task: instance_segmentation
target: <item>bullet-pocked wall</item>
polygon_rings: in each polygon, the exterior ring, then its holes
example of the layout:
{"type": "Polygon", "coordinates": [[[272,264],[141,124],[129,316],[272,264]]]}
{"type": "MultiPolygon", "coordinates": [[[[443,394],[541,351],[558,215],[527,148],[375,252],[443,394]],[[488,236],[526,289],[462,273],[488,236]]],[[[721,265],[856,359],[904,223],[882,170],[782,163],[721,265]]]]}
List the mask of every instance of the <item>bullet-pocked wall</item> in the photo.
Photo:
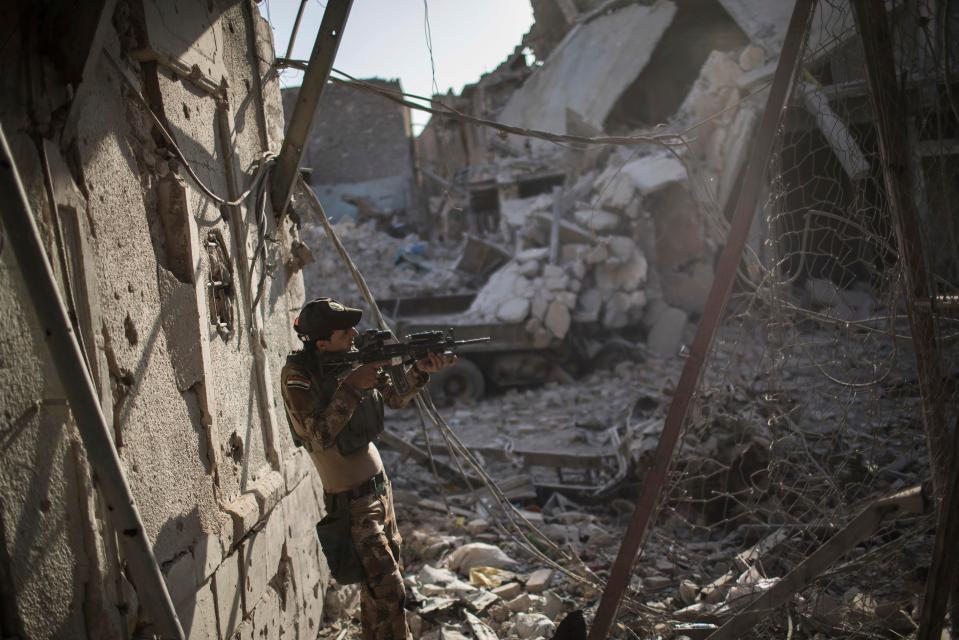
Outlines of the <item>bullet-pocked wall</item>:
{"type": "MultiPolygon", "coordinates": [[[[126,476],[185,629],[194,638],[316,637],[327,576],[312,526],[320,517],[322,488],[308,457],[292,445],[280,399],[277,375],[287,353],[298,345],[290,323],[303,301],[303,281],[289,250],[298,233],[289,218],[278,220],[269,206],[258,212],[251,197],[238,206],[219,205],[190,176],[157,122],[167,129],[198,179],[214,194],[232,201],[251,185],[264,154],[279,151],[284,125],[270,30],[251,1],[119,0],[77,5],[20,1],[0,7],[0,23],[17,27],[2,45],[0,116],[63,297],[71,311],[126,476]]],[[[148,630],[150,622],[130,582],[67,402],[58,376],[25,291],[28,285],[11,250],[0,244],[0,636],[31,638],[129,638],[148,630]]]]}

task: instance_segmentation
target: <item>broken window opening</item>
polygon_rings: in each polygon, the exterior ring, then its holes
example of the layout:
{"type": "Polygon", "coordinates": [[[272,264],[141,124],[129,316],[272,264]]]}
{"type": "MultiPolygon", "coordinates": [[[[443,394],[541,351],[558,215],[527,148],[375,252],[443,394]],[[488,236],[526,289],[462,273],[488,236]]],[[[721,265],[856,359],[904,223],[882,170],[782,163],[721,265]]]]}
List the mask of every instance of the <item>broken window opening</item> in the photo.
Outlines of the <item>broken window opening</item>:
{"type": "Polygon", "coordinates": [[[235,302],[235,294],[233,278],[233,267],[222,236],[218,230],[211,230],[207,235],[205,245],[209,262],[208,267],[209,277],[207,283],[210,322],[216,329],[218,334],[225,340],[229,340],[234,334],[235,302]]]}
{"type": "Polygon", "coordinates": [[[703,65],[712,51],[733,51],[749,44],[749,40],[719,3],[714,0],[678,0],[677,12],[671,24],[666,30],[643,70],[633,82],[620,96],[604,122],[604,130],[610,133],[622,132],[668,122],[681,105],[698,77],[703,65]]]}
{"type": "Polygon", "coordinates": [[[498,193],[495,187],[488,188],[471,189],[469,198],[471,211],[475,218],[475,223],[478,231],[482,233],[493,233],[499,228],[500,220],[500,214],[498,193]]]}
{"type": "Polygon", "coordinates": [[[518,197],[522,199],[546,193],[550,193],[555,186],[561,187],[565,180],[565,174],[544,176],[518,182],[518,197]]]}

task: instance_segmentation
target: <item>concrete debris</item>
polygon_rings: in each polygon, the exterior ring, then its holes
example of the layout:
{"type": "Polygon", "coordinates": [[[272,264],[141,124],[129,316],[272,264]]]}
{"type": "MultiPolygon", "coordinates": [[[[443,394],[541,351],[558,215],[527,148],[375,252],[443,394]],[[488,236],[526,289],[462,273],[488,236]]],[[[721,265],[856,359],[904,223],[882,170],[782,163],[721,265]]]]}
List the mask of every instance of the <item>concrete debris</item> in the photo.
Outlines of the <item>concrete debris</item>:
{"type": "Polygon", "coordinates": [[[458,548],[447,557],[445,563],[451,569],[465,575],[469,575],[471,569],[475,567],[488,567],[503,568],[515,566],[516,562],[500,549],[494,545],[478,542],[468,544],[458,548]]]}

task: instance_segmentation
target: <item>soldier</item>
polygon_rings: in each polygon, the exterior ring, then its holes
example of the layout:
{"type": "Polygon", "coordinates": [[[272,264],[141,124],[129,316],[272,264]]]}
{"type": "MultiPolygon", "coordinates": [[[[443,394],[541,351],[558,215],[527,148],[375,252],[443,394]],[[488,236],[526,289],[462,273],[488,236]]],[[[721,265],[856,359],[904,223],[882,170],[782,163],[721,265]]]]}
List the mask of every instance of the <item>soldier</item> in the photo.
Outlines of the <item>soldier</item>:
{"type": "Polygon", "coordinates": [[[400,539],[393,509],[391,488],[373,439],[383,430],[383,405],[401,409],[429,379],[429,374],[453,365],[456,357],[432,354],[407,368],[392,368],[389,375],[381,369],[386,363],[368,363],[355,368],[322,366],[317,356],[323,352],[344,352],[352,349],[362,311],[344,306],[332,298],[320,298],[305,304],[293,325],[304,345],[302,350],[291,354],[281,372],[282,393],[294,441],[308,449],[322,481],[327,515],[317,528],[333,576],[341,583],[362,582],[361,619],[364,640],[410,638],[404,612],[405,590],[399,567],[400,539]],[[394,384],[391,375],[405,375],[407,384],[394,384]]]}

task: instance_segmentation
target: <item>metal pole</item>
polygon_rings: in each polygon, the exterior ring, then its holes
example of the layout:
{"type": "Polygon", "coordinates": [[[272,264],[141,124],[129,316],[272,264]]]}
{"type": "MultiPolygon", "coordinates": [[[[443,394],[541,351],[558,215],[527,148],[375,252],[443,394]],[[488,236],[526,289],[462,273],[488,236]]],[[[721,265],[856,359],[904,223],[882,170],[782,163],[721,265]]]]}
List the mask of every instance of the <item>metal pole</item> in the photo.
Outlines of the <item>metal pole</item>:
{"type": "Polygon", "coordinates": [[[589,634],[589,640],[603,640],[608,636],[648,527],[656,511],[679,436],[729,296],[754,214],[761,184],[775,140],[775,135],[789,90],[799,65],[801,49],[817,0],[797,0],[790,22],[776,72],[738,199],[732,224],[696,333],[668,412],[653,463],[647,472],[640,497],[609,577],[589,634]]]}
{"type": "Polygon", "coordinates": [[[314,45],[297,99],[277,161],[273,176],[271,196],[274,211],[278,217],[284,216],[291,197],[307,137],[310,132],[317,106],[329,77],[345,24],[352,4],[352,0],[329,0],[314,45]]]}
{"type": "Polygon", "coordinates": [[[305,7],[307,4],[308,0],[301,0],[300,4],[291,33],[285,58],[290,59],[292,55],[293,48],[305,7]]]}
{"type": "Polygon", "coordinates": [[[164,638],[182,640],[184,635],[130,490],[127,484],[78,343],[42,246],[42,242],[2,127],[0,127],[0,219],[5,227],[37,316],[40,330],[44,336],[68,400],[90,464],[94,471],[111,523],[117,532],[140,599],[164,638]]]}

